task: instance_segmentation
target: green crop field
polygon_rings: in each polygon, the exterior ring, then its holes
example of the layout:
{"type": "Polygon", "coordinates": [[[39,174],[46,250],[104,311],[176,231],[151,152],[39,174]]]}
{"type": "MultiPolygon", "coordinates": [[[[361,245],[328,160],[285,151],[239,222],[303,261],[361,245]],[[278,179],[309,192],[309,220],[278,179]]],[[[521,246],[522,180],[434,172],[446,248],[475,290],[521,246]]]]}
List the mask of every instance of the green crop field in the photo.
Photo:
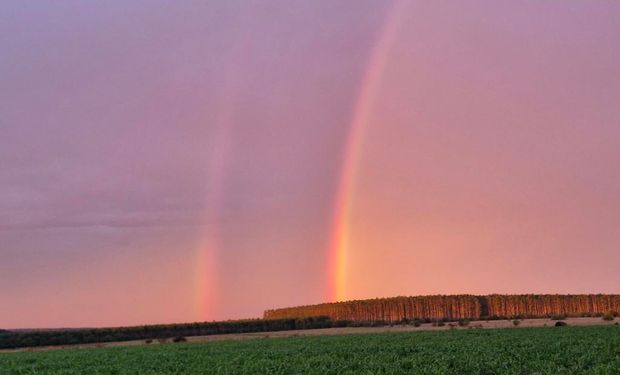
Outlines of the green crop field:
{"type": "Polygon", "coordinates": [[[489,330],[473,329],[432,332],[360,334],[336,336],[276,338],[202,343],[154,344],[141,346],[92,349],[71,349],[40,352],[0,353],[0,374],[254,374],[258,373],[281,374],[311,373],[320,374],[370,374],[381,373],[460,374],[620,374],[620,326],[599,326],[594,327],[569,327],[523,328],[489,330]]]}

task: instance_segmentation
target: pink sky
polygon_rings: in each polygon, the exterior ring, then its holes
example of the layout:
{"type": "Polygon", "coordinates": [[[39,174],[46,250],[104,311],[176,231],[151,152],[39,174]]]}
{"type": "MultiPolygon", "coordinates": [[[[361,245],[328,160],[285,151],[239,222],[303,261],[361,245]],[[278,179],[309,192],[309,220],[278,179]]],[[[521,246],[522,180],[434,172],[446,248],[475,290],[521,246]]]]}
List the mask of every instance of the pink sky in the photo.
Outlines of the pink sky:
{"type": "Polygon", "coordinates": [[[0,328],[104,326],[258,317],[268,308],[323,302],[332,296],[330,256],[344,172],[351,171],[344,194],[348,205],[343,227],[348,241],[343,293],[345,299],[444,293],[618,293],[620,226],[620,3],[609,1],[582,2],[486,1],[419,2],[406,0],[396,4],[380,1],[226,1],[169,3],[161,1],[25,3],[17,0],[3,3],[0,18],[0,328]],[[362,113],[363,130],[354,159],[346,156],[357,114],[362,113]]]}

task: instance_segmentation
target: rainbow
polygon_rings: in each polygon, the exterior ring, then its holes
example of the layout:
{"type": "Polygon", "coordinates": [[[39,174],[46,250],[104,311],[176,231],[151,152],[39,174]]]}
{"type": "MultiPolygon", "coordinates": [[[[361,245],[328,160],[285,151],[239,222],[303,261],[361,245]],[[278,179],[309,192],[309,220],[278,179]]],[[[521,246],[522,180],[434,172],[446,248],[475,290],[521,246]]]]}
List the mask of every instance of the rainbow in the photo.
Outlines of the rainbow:
{"type": "MultiPolygon", "coordinates": [[[[219,221],[227,161],[232,147],[232,132],[235,118],[234,99],[240,88],[239,68],[242,62],[246,61],[244,55],[248,37],[247,33],[239,32],[235,37],[235,41],[229,52],[228,58],[231,62],[226,70],[217,115],[212,125],[214,130],[212,150],[208,161],[207,192],[208,200],[203,221],[205,227],[195,253],[194,286],[194,301],[195,315],[197,320],[215,319],[218,315],[217,309],[219,300],[218,291],[218,264],[220,252],[219,234],[220,228],[219,221]]],[[[242,14],[240,22],[244,22],[248,14],[242,14]]]]}
{"type": "MultiPolygon", "coordinates": [[[[406,0],[395,0],[387,11],[383,28],[371,53],[370,59],[361,81],[361,88],[355,104],[345,142],[340,175],[338,181],[330,233],[328,268],[328,300],[346,300],[347,259],[350,231],[349,225],[356,178],[364,135],[368,124],[368,119],[378,86],[406,4],[406,0]]],[[[210,159],[208,186],[209,203],[204,221],[206,228],[201,241],[197,246],[194,275],[196,320],[212,319],[216,316],[218,283],[217,266],[219,249],[218,238],[218,216],[222,194],[226,157],[229,153],[231,129],[234,123],[233,99],[239,88],[237,65],[243,62],[244,42],[249,35],[238,35],[231,52],[231,61],[227,73],[218,116],[215,120],[215,147],[210,159]]]]}
{"type": "Polygon", "coordinates": [[[203,221],[205,228],[196,254],[194,276],[195,274],[195,292],[196,314],[197,320],[213,319],[217,315],[216,311],[218,296],[217,297],[218,285],[217,264],[220,247],[218,242],[219,234],[219,222],[218,218],[223,192],[224,172],[226,164],[226,157],[229,153],[232,110],[228,94],[223,96],[224,107],[215,123],[214,146],[209,165],[209,174],[207,184],[208,203],[206,213],[203,221]]]}
{"type": "Polygon", "coordinates": [[[328,273],[330,279],[328,283],[328,301],[342,301],[347,298],[346,287],[348,258],[350,237],[350,230],[349,226],[356,180],[364,137],[368,126],[368,119],[375,98],[378,85],[385,69],[389,53],[407,4],[405,0],[396,0],[391,5],[386,14],[384,26],[371,53],[370,59],[361,81],[361,88],[355,104],[345,143],[333,214],[331,233],[329,246],[328,273]]]}

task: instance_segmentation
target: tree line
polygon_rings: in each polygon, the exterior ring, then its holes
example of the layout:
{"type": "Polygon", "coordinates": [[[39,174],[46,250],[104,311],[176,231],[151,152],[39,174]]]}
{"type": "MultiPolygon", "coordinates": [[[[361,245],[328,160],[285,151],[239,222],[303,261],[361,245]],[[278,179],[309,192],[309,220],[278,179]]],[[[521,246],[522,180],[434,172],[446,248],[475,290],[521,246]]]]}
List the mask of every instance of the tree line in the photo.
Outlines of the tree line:
{"type": "Polygon", "coordinates": [[[531,295],[446,295],[385,298],[339,302],[268,310],[264,312],[264,319],[258,319],[215,322],[199,322],[183,324],[151,325],[111,328],[99,328],[44,330],[0,330],[0,349],[122,341],[164,339],[181,339],[186,336],[195,336],[240,333],[277,331],[354,326],[378,326],[397,323],[422,323],[486,319],[538,318],[560,316],[602,316],[608,313],[617,315],[620,311],[620,295],[531,295]]]}
{"type": "Polygon", "coordinates": [[[264,319],[277,319],[298,317],[327,316],[334,320],[357,321],[376,321],[397,322],[411,320],[442,320],[520,318],[542,318],[557,315],[574,316],[599,316],[610,311],[620,313],[620,295],[512,295],[495,295],[483,296],[469,295],[449,295],[398,297],[348,301],[268,310],[264,312],[264,319]]]}
{"type": "Polygon", "coordinates": [[[215,322],[200,322],[184,324],[151,325],[111,328],[36,330],[0,330],[0,349],[8,349],[12,348],[63,345],[124,341],[181,338],[185,336],[195,336],[238,333],[277,331],[303,329],[325,328],[334,326],[332,322],[328,317],[310,317],[306,318],[261,319],[215,322]]]}

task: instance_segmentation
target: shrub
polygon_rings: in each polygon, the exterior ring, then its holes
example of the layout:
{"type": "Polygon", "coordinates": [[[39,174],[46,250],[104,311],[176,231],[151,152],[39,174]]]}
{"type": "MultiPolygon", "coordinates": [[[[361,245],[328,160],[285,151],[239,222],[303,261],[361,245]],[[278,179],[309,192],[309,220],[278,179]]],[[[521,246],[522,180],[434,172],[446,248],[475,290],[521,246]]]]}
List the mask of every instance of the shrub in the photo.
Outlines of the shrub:
{"type": "Polygon", "coordinates": [[[414,327],[420,327],[422,323],[418,320],[415,320],[413,323],[414,327]]]}
{"type": "Polygon", "coordinates": [[[146,340],[145,341],[146,344],[150,344],[154,341],[152,339],[148,339],[146,340]]]}
{"type": "Polygon", "coordinates": [[[602,316],[602,320],[607,321],[613,321],[615,319],[614,314],[612,311],[609,311],[602,316]]]}
{"type": "Polygon", "coordinates": [[[562,321],[557,321],[555,324],[556,328],[557,327],[567,326],[567,323],[562,321]]]}
{"type": "Polygon", "coordinates": [[[458,321],[458,325],[462,327],[468,326],[470,323],[471,322],[467,319],[461,319],[458,321]]]}
{"type": "Polygon", "coordinates": [[[512,321],[513,326],[515,326],[515,327],[520,325],[521,323],[521,321],[520,320],[516,320],[516,319],[512,321]]]}
{"type": "Polygon", "coordinates": [[[181,336],[178,336],[173,339],[173,341],[174,343],[185,342],[187,341],[185,337],[181,336]]]}

